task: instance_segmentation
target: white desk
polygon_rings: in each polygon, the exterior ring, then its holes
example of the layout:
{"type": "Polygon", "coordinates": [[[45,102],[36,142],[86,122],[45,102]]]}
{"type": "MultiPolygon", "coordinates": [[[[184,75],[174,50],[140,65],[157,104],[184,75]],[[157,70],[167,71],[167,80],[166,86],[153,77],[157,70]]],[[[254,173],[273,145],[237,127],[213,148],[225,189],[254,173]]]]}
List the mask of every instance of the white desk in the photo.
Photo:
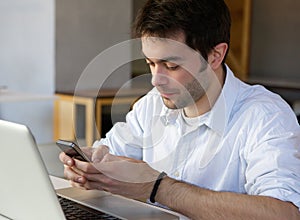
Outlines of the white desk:
{"type": "Polygon", "coordinates": [[[0,92],[0,103],[13,102],[33,101],[38,101],[49,100],[53,99],[54,101],[55,96],[49,95],[43,95],[28,93],[26,93],[15,91],[5,89],[1,89],[0,92]]]}

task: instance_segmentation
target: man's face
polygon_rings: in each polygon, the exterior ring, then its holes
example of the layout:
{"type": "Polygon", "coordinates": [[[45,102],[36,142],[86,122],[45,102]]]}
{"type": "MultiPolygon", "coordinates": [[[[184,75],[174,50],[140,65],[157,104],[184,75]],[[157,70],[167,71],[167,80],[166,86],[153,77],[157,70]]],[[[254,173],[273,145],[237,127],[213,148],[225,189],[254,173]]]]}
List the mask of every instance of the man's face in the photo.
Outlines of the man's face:
{"type": "Polygon", "coordinates": [[[206,70],[207,64],[198,52],[194,51],[185,44],[185,38],[183,34],[179,35],[175,38],[166,39],[149,37],[142,37],[142,49],[152,74],[152,84],[157,88],[161,95],[166,106],[171,109],[179,109],[194,105],[196,102],[204,96],[210,83],[209,74],[206,70]]]}

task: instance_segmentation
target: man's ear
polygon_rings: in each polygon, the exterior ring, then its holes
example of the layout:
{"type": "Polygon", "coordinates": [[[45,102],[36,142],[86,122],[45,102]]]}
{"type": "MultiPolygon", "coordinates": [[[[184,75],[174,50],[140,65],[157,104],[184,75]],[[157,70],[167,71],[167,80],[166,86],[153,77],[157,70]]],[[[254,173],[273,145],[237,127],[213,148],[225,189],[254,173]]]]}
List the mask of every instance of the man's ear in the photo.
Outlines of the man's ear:
{"type": "Polygon", "coordinates": [[[223,60],[224,60],[225,55],[228,49],[228,47],[227,43],[219,43],[221,44],[216,45],[213,50],[209,53],[208,58],[208,62],[211,67],[213,70],[217,70],[221,65],[223,60]]]}

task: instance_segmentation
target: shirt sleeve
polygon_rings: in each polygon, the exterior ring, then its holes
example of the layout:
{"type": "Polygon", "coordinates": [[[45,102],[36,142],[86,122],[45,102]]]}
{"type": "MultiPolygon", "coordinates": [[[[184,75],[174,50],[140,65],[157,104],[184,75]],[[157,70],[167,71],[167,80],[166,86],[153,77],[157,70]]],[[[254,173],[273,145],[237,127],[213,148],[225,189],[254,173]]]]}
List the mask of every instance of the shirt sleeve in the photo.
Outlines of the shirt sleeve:
{"type": "Polygon", "coordinates": [[[300,209],[300,160],[297,155],[297,149],[299,149],[300,141],[300,128],[291,112],[289,111],[281,111],[275,112],[270,110],[268,114],[258,112],[254,123],[255,127],[249,134],[249,142],[245,152],[247,165],[246,174],[246,180],[245,189],[248,194],[255,195],[269,196],[284,201],[292,202],[295,205],[300,209]]]}
{"type": "Polygon", "coordinates": [[[141,160],[142,158],[142,145],[143,129],[141,123],[140,125],[140,120],[139,115],[141,111],[140,109],[143,105],[136,103],[134,106],[133,110],[129,112],[126,116],[126,122],[119,122],[115,124],[112,128],[106,135],[106,137],[94,142],[93,147],[97,147],[100,145],[105,145],[109,147],[110,153],[115,155],[128,157],[141,160]]]}

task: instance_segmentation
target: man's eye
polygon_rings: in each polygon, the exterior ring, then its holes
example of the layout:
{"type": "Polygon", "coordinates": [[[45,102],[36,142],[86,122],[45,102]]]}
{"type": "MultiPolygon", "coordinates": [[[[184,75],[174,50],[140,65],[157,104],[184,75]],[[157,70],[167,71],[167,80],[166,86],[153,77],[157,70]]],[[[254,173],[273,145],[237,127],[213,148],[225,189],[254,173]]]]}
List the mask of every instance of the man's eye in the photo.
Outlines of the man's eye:
{"type": "Polygon", "coordinates": [[[168,66],[167,64],[166,68],[167,66],[167,69],[171,70],[175,70],[179,68],[179,65],[174,65],[170,66],[172,65],[168,66]]]}

